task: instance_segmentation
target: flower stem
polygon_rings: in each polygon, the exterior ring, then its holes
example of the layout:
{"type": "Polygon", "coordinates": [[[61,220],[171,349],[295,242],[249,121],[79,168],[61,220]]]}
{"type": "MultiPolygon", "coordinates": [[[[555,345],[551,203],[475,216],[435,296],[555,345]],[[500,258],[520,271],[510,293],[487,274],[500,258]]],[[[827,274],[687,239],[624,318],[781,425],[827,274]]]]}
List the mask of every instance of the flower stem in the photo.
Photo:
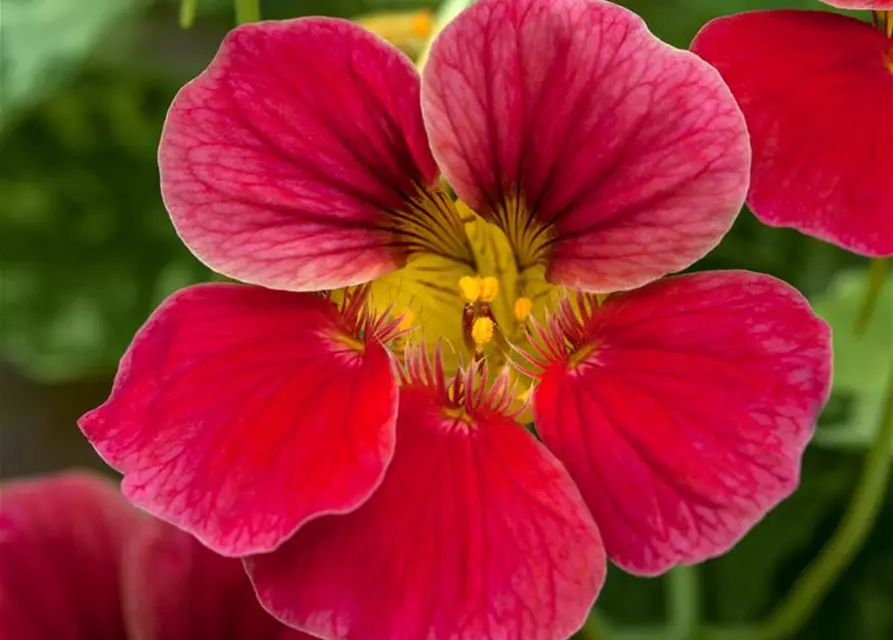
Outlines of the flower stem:
{"type": "Polygon", "coordinates": [[[235,0],[235,7],[236,23],[239,25],[251,22],[256,22],[261,19],[260,8],[260,0],[235,0]]]}
{"type": "Polygon", "coordinates": [[[196,15],[198,4],[198,0],[181,0],[179,19],[179,24],[182,29],[187,29],[191,27],[194,21],[196,15]]]}
{"type": "Polygon", "coordinates": [[[667,625],[667,632],[666,637],[672,640],[691,640],[698,635],[701,615],[700,600],[700,580],[697,566],[688,566],[680,565],[668,573],[666,581],[667,625]]]}
{"type": "Polygon", "coordinates": [[[874,441],[867,455],[861,478],[846,512],[836,531],[817,557],[801,576],[782,603],[764,624],[758,635],[761,640],[781,640],[791,637],[813,614],[837,579],[853,559],[870,532],[880,510],[891,472],[891,446],[893,442],[893,367],[891,367],[884,412],[874,441]]]}
{"type": "Polygon", "coordinates": [[[887,259],[874,259],[869,262],[868,280],[865,298],[856,320],[855,331],[857,335],[861,335],[867,327],[876,308],[882,292],[890,261],[887,259]]]}
{"type": "Polygon", "coordinates": [[[469,5],[474,1],[472,0],[444,0],[440,5],[436,13],[434,23],[434,28],[426,45],[418,57],[416,64],[417,68],[421,71],[428,58],[432,43],[441,30],[469,5]]]}

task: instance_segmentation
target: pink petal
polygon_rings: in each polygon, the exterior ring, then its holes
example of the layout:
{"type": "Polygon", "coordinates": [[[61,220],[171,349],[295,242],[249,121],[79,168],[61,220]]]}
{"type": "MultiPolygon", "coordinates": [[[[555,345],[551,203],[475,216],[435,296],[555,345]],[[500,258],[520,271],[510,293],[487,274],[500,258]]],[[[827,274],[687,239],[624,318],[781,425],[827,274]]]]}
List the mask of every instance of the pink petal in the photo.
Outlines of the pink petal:
{"type": "Polygon", "coordinates": [[[280,292],[242,285],[213,284],[186,288],[167,299],[142,328],[122,360],[112,393],[106,403],[83,417],[79,425],[106,461],[125,474],[122,491],[138,506],[190,532],[224,556],[268,551],[278,546],[305,522],[323,514],[349,512],[364,502],[380,482],[393,451],[397,390],[389,354],[375,340],[358,348],[345,343],[337,307],[320,296],[280,292]]]}
{"type": "Polygon", "coordinates": [[[769,225],[791,227],[864,255],[877,256],[893,254],[893,189],[889,188],[893,170],[893,129],[888,125],[893,107],[893,44],[875,28],[854,19],[828,12],[786,11],[762,11],[721,18],[706,25],[692,43],[692,49],[718,68],[740,103],[750,130],[754,153],[753,171],[748,203],[758,217],[769,225]]]}
{"type": "Polygon", "coordinates": [[[0,637],[9,640],[119,640],[124,634],[119,588],[120,556],[129,534],[138,525],[139,516],[122,498],[113,484],[89,473],[73,473],[7,482],[0,487],[0,637]]]}
{"type": "Polygon", "coordinates": [[[323,290],[367,281],[394,269],[402,257],[384,223],[388,210],[403,209],[407,198],[416,194],[420,186],[433,184],[438,171],[429,151],[421,118],[418,75],[409,60],[395,48],[349,21],[316,18],[245,25],[230,33],[207,70],[181,90],[168,113],[159,152],[163,196],[177,230],[198,258],[220,273],[248,282],[290,290],[323,290]]]}
{"type": "Polygon", "coordinates": [[[380,640],[519,638],[526,640],[564,639],[581,626],[604,579],[604,551],[596,528],[567,472],[521,425],[492,411],[452,418],[430,388],[415,386],[401,389],[397,452],[383,485],[365,505],[350,515],[313,521],[278,551],[245,561],[263,605],[288,624],[329,639],[380,640]]]}
{"type": "Polygon", "coordinates": [[[893,0],[819,0],[828,5],[844,9],[857,10],[888,10],[893,9],[893,0]]]}
{"type": "Polygon", "coordinates": [[[144,640],[192,640],[198,638],[253,640],[311,640],[310,636],[285,627],[262,609],[239,560],[219,556],[205,548],[192,537],[160,521],[147,519],[139,535],[134,538],[128,548],[123,575],[124,602],[127,613],[128,637],[144,640]]]}
{"type": "Polygon", "coordinates": [[[501,222],[525,261],[549,261],[549,280],[598,292],[632,288],[690,265],[714,247],[729,228],[745,199],[750,156],[743,117],[717,72],[695,56],[675,49],[655,38],[635,13],[601,0],[481,0],[458,17],[437,39],[423,77],[423,110],[434,153],[457,195],[482,214],[501,222]],[[550,238],[541,251],[523,247],[540,244],[550,238]]]}
{"type": "Polygon", "coordinates": [[[638,574],[658,574],[679,563],[696,563],[725,552],[768,511],[797,488],[801,457],[829,391],[831,358],[828,326],[814,315],[805,300],[789,286],[771,277],[747,272],[713,272],[668,278],[631,293],[610,297],[585,327],[590,354],[584,350],[547,368],[533,396],[536,427],[546,445],[562,460],[577,482],[603,534],[609,558],[625,569],[638,574]]]}

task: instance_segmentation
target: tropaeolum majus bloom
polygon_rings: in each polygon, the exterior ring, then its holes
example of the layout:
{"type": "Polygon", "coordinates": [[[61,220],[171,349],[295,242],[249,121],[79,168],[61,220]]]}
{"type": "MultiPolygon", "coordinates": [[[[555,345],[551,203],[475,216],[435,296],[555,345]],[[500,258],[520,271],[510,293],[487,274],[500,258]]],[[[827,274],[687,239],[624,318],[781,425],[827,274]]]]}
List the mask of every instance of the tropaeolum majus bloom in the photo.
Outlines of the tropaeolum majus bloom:
{"type": "Polygon", "coordinates": [[[163,195],[177,230],[198,257],[219,272],[251,284],[207,284],[177,292],[156,311],[125,354],[110,400],[81,420],[81,427],[107,461],[124,473],[123,490],[135,503],[191,532],[221,554],[243,557],[262,604],[287,624],[325,638],[388,640],[567,637],[582,624],[604,579],[606,555],[629,572],[651,575],[723,553],[797,484],[800,458],[829,389],[829,330],[794,289],[768,276],[732,271],[668,277],[714,248],[735,218],[747,189],[750,155],[743,116],[717,72],[697,56],[659,42],[634,13],[607,2],[588,0],[480,0],[437,36],[421,78],[407,58],[372,34],[339,19],[304,19],[242,26],[230,34],[207,70],[178,93],[165,124],[160,154],[163,195]],[[525,427],[521,395],[530,400],[536,435],[525,427]]]}
{"type": "Polygon", "coordinates": [[[826,4],[845,9],[873,10],[874,25],[828,11],[775,10],[759,11],[723,17],[706,24],[692,44],[692,50],[717,67],[738,100],[748,123],[753,149],[752,180],[747,202],[757,217],[770,225],[792,227],[860,254],[876,257],[893,255],[893,127],[889,127],[893,106],[893,0],[827,0],[826,4]]]}

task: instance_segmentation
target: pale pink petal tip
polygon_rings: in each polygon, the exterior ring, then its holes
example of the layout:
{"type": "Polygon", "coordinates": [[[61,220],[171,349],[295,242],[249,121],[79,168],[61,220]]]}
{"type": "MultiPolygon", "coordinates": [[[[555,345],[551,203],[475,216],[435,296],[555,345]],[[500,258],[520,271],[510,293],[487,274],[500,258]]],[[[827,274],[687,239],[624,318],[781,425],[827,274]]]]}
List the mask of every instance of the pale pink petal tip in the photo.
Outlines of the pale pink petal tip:
{"type": "Polygon", "coordinates": [[[605,577],[604,552],[598,531],[567,471],[519,424],[495,411],[501,392],[489,396],[481,389],[477,400],[450,402],[437,384],[411,384],[401,389],[397,449],[384,483],[367,503],[348,516],[317,519],[276,552],[246,560],[261,603],[286,623],[324,638],[361,638],[365,640],[395,640],[489,638],[523,638],[527,640],[565,640],[582,625],[605,577]],[[459,407],[472,407],[472,414],[457,412],[459,407]]]}
{"type": "Polygon", "coordinates": [[[547,365],[533,396],[535,422],[545,444],[564,462],[580,488],[602,532],[609,557],[625,570],[653,576],[681,563],[696,563],[725,552],[774,506],[797,488],[802,454],[829,393],[831,360],[829,328],[794,289],[772,277],[745,272],[714,272],[672,277],[630,293],[612,296],[589,317],[577,336],[589,349],[547,365]]]}
{"type": "Polygon", "coordinates": [[[438,172],[427,144],[419,102],[419,78],[411,62],[394,47],[350,22],[326,18],[308,18],[279,22],[271,21],[241,26],[229,34],[208,69],[182,89],[173,102],[164,127],[159,153],[163,198],[179,234],[196,256],[216,271],[243,281],[287,290],[323,290],[365,282],[394,269],[404,256],[382,224],[389,211],[403,207],[406,199],[434,181],[438,172]]]}
{"type": "Polygon", "coordinates": [[[695,55],[669,46],[652,35],[638,15],[612,3],[599,0],[480,0],[458,17],[436,40],[422,78],[423,111],[434,154],[460,198],[507,229],[524,262],[547,261],[550,281],[598,292],[630,289],[689,266],[713,248],[728,230],[743,204],[748,184],[750,152],[744,118],[718,72],[695,55]]]}
{"type": "Polygon", "coordinates": [[[381,480],[393,452],[397,389],[390,357],[380,343],[372,341],[360,348],[342,338],[346,331],[339,309],[329,300],[314,295],[280,292],[243,285],[213,284],[184,289],[167,299],[140,331],[123,358],[110,399],[80,419],[80,427],[105,460],[124,474],[123,491],[136,505],[192,533],[220,554],[237,556],[273,550],[305,522],[322,514],[350,512],[367,499],[381,480]]]}

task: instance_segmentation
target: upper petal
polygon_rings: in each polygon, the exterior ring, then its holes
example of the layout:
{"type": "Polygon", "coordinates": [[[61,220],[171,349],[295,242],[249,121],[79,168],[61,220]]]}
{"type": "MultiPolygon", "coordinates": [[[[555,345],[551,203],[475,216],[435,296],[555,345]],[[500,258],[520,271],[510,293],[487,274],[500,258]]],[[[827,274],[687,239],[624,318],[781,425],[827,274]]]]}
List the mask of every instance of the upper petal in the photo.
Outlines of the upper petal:
{"type": "Polygon", "coordinates": [[[79,420],[81,428],[106,461],[124,474],[123,492],[140,507],[191,532],[216,551],[230,556],[274,549],[306,521],[323,514],[350,511],[363,502],[380,482],[393,451],[397,390],[390,356],[376,340],[361,346],[345,342],[337,308],[330,301],[313,295],[272,291],[251,286],[215,284],[186,288],[167,299],[139,332],[123,359],[109,400],[79,420]]]}
{"type": "Polygon", "coordinates": [[[447,408],[431,389],[414,386],[401,389],[397,452],[383,485],[363,507],[345,517],[321,519],[307,525],[278,551],[246,560],[250,575],[263,604],[286,623],[329,639],[373,640],[565,639],[581,626],[602,583],[605,569],[603,551],[597,529],[565,469],[519,424],[493,412],[448,415],[447,408]]]}
{"type": "Polygon", "coordinates": [[[311,640],[310,636],[284,626],[264,610],[258,602],[241,562],[236,559],[219,556],[200,544],[195,538],[159,520],[146,519],[138,534],[131,539],[124,557],[122,576],[123,602],[126,614],[128,637],[140,640],[192,640],[198,638],[245,640],[311,640]]]}
{"type": "Polygon", "coordinates": [[[368,281],[395,268],[403,254],[383,222],[389,211],[405,209],[406,200],[434,181],[438,171],[429,151],[421,117],[418,75],[407,57],[378,37],[344,20],[317,18],[244,25],[229,34],[208,69],[182,89],[173,102],[164,127],[159,153],[163,197],[177,230],[194,253],[211,268],[244,281],[282,289],[301,290],[328,289],[368,281]]]}
{"type": "Polygon", "coordinates": [[[771,277],[745,272],[712,272],[669,278],[636,291],[609,297],[585,327],[586,349],[546,368],[533,395],[535,424],[546,445],[562,460],[577,482],[603,534],[609,557],[623,568],[639,574],[657,574],[677,564],[698,562],[728,550],[750,527],[797,486],[802,453],[829,392],[831,359],[828,328],[794,289],[771,277]]]}
{"type": "Polygon", "coordinates": [[[752,140],[754,159],[748,204],[760,219],[771,225],[792,227],[861,254],[874,256],[893,255],[893,129],[888,125],[893,108],[893,42],[872,26],[849,17],[822,11],[762,11],[720,18],[706,25],[692,43],[692,49],[718,68],[734,93],[746,117],[752,140]]]}
{"type": "Polygon", "coordinates": [[[459,16],[436,40],[423,76],[423,110],[434,153],[457,195],[482,214],[500,222],[524,262],[548,261],[550,281],[600,292],[632,288],[693,263],[718,243],[739,211],[746,193],[750,154],[743,117],[717,72],[688,51],[679,51],[655,38],[633,12],[601,0],[480,0],[459,16]]]}
{"type": "Polygon", "coordinates": [[[111,482],[88,473],[67,473],[59,475],[3,483],[0,491],[0,637],[11,640],[45,640],[49,638],[64,638],[68,640],[118,640],[124,636],[119,581],[122,551],[131,533],[139,524],[139,514],[128,506],[111,482]]]}

